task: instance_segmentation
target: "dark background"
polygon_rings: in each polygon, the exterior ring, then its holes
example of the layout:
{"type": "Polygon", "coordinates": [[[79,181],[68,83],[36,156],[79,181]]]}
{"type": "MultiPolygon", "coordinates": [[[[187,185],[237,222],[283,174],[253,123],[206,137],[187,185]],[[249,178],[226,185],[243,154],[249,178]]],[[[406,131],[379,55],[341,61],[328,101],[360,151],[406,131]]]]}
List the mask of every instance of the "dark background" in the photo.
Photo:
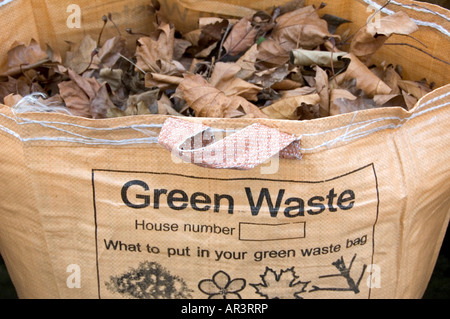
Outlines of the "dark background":
{"type": "MultiPolygon", "coordinates": [[[[450,299],[450,234],[448,230],[442,246],[432,277],[430,281],[426,293],[425,291],[424,299],[450,299]]],[[[426,2],[436,4],[441,6],[450,10],[450,0],[424,0],[421,2],[426,2]]]]}
{"type": "MultiPolygon", "coordinates": [[[[444,240],[433,274],[423,298],[426,299],[450,299],[450,235],[448,232],[444,240]]],[[[17,295],[13,285],[10,279],[5,265],[3,260],[0,255],[0,299],[17,299],[17,295]]],[[[450,10],[450,0],[425,0],[424,2],[435,3],[450,10]]]]}

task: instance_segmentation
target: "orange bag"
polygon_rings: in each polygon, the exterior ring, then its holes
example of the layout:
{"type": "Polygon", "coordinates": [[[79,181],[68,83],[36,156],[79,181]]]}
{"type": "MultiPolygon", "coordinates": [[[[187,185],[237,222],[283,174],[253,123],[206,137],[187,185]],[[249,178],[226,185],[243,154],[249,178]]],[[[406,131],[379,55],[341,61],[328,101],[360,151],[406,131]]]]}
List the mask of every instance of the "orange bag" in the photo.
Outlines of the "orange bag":
{"type": "MultiPolygon", "coordinates": [[[[449,66],[407,46],[398,57],[396,47],[386,45],[375,59],[402,65],[408,78],[426,78],[435,82],[437,89],[422,98],[411,111],[396,107],[372,109],[307,121],[254,119],[183,118],[149,115],[96,120],[54,113],[18,113],[3,104],[0,108],[0,168],[0,250],[20,298],[357,298],[421,298],[431,276],[450,217],[449,154],[450,86],[448,82],[449,66]],[[183,143],[191,144],[190,137],[221,135],[224,139],[194,150],[182,150],[183,143]],[[222,163],[216,154],[227,157],[222,163]]],[[[0,17],[5,41],[1,47],[1,66],[5,65],[7,51],[14,40],[27,42],[31,38],[63,50],[66,38],[75,41],[84,34],[99,31],[99,18],[106,12],[121,13],[115,23],[143,29],[149,25],[146,1],[117,1],[113,3],[78,1],[82,14],[82,28],[66,29],[68,1],[16,1],[0,6],[0,17]]],[[[448,59],[449,12],[439,7],[403,0],[397,0],[383,10],[383,15],[405,10],[421,28],[416,35],[437,58],[448,59]]],[[[233,14],[233,10],[247,4],[242,1],[167,1],[160,1],[161,9],[187,28],[205,11],[215,7],[216,14],[233,14]]],[[[358,29],[382,2],[368,1],[331,1],[324,10],[352,21],[352,31],[358,29]]],[[[251,2],[252,7],[268,8],[278,1],[251,2]]]]}

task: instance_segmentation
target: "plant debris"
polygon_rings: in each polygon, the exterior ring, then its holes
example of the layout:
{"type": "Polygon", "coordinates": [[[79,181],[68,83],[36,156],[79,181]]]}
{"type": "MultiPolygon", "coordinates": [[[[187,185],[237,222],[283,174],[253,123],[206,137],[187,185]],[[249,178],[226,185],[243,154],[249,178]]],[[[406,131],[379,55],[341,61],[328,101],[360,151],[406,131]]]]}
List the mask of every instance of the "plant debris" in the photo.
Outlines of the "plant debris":
{"type": "MultiPolygon", "coordinates": [[[[419,99],[433,89],[433,83],[411,81],[402,77],[401,67],[386,63],[371,65],[371,57],[382,47],[393,33],[409,36],[417,30],[417,25],[403,12],[384,17],[375,23],[369,23],[344,40],[335,32],[341,26],[352,22],[336,16],[321,13],[322,7],[304,6],[304,2],[297,0],[276,8],[271,12],[259,11],[253,15],[238,19],[229,19],[213,17],[200,17],[198,29],[183,33],[175,29],[174,25],[155,8],[155,26],[150,34],[135,33],[127,27],[123,36],[119,30],[117,36],[104,40],[101,31],[97,40],[87,35],[78,43],[67,42],[69,47],[64,56],[48,46],[44,49],[33,39],[28,43],[15,43],[8,53],[8,68],[0,76],[0,102],[13,107],[23,96],[39,93],[43,112],[52,111],[96,119],[147,114],[158,114],[184,116],[235,118],[263,118],[297,120],[312,119],[372,108],[398,106],[410,110],[419,99]],[[126,34],[139,35],[134,52],[128,50],[126,34]]],[[[112,19],[109,14],[102,17],[103,27],[112,19]]]]}

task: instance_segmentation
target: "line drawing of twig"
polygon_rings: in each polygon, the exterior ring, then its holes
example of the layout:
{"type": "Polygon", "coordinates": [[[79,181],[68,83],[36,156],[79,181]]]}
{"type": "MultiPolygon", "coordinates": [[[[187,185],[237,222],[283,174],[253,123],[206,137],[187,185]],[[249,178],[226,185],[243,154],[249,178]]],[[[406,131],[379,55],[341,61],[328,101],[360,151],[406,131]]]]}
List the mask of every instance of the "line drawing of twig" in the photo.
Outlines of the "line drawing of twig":
{"type": "Polygon", "coordinates": [[[339,272],[338,274],[332,274],[319,276],[319,278],[342,277],[346,279],[348,287],[321,287],[313,285],[310,292],[327,290],[328,291],[352,291],[356,294],[360,292],[359,287],[361,280],[368,265],[364,264],[361,274],[356,282],[351,276],[350,274],[353,263],[357,255],[355,254],[347,268],[343,256],[331,264],[336,267],[339,272]]]}

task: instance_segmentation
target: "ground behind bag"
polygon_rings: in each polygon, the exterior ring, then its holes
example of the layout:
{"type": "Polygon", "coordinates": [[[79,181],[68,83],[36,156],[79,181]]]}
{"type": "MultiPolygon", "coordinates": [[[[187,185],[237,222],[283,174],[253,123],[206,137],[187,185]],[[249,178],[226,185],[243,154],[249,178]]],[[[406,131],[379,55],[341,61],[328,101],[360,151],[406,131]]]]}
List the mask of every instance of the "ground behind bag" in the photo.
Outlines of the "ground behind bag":
{"type": "MultiPolygon", "coordinates": [[[[389,58],[399,61],[412,79],[426,77],[436,82],[438,88],[424,97],[409,111],[399,107],[372,109],[308,121],[196,118],[184,118],[150,115],[95,120],[55,113],[18,113],[6,106],[0,106],[0,166],[2,170],[0,188],[0,250],[20,298],[399,298],[421,298],[427,286],[450,218],[449,121],[450,87],[447,83],[448,66],[413,50],[406,50],[405,56],[396,57],[395,52],[384,49],[389,58]],[[196,150],[183,150],[182,146],[191,145],[191,138],[202,143],[196,150]],[[204,146],[202,141],[215,135],[216,141],[204,146]]],[[[448,11],[434,7],[403,1],[387,6],[387,10],[404,10],[422,24],[419,35],[435,56],[446,56],[434,43],[448,48],[448,11]]],[[[360,26],[370,14],[367,3],[360,1],[333,1],[328,9],[360,26]]],[[[161,6],[193,10],[195,1],[162,2],[161,6]]],[[[145,4],[128,2],[130,10],[145,4]]],[[[103,12],[104,6],[93,6],[96,12],[103,12]]],[[[18,32],[21,41],[27,34],[18,32]]]]}

